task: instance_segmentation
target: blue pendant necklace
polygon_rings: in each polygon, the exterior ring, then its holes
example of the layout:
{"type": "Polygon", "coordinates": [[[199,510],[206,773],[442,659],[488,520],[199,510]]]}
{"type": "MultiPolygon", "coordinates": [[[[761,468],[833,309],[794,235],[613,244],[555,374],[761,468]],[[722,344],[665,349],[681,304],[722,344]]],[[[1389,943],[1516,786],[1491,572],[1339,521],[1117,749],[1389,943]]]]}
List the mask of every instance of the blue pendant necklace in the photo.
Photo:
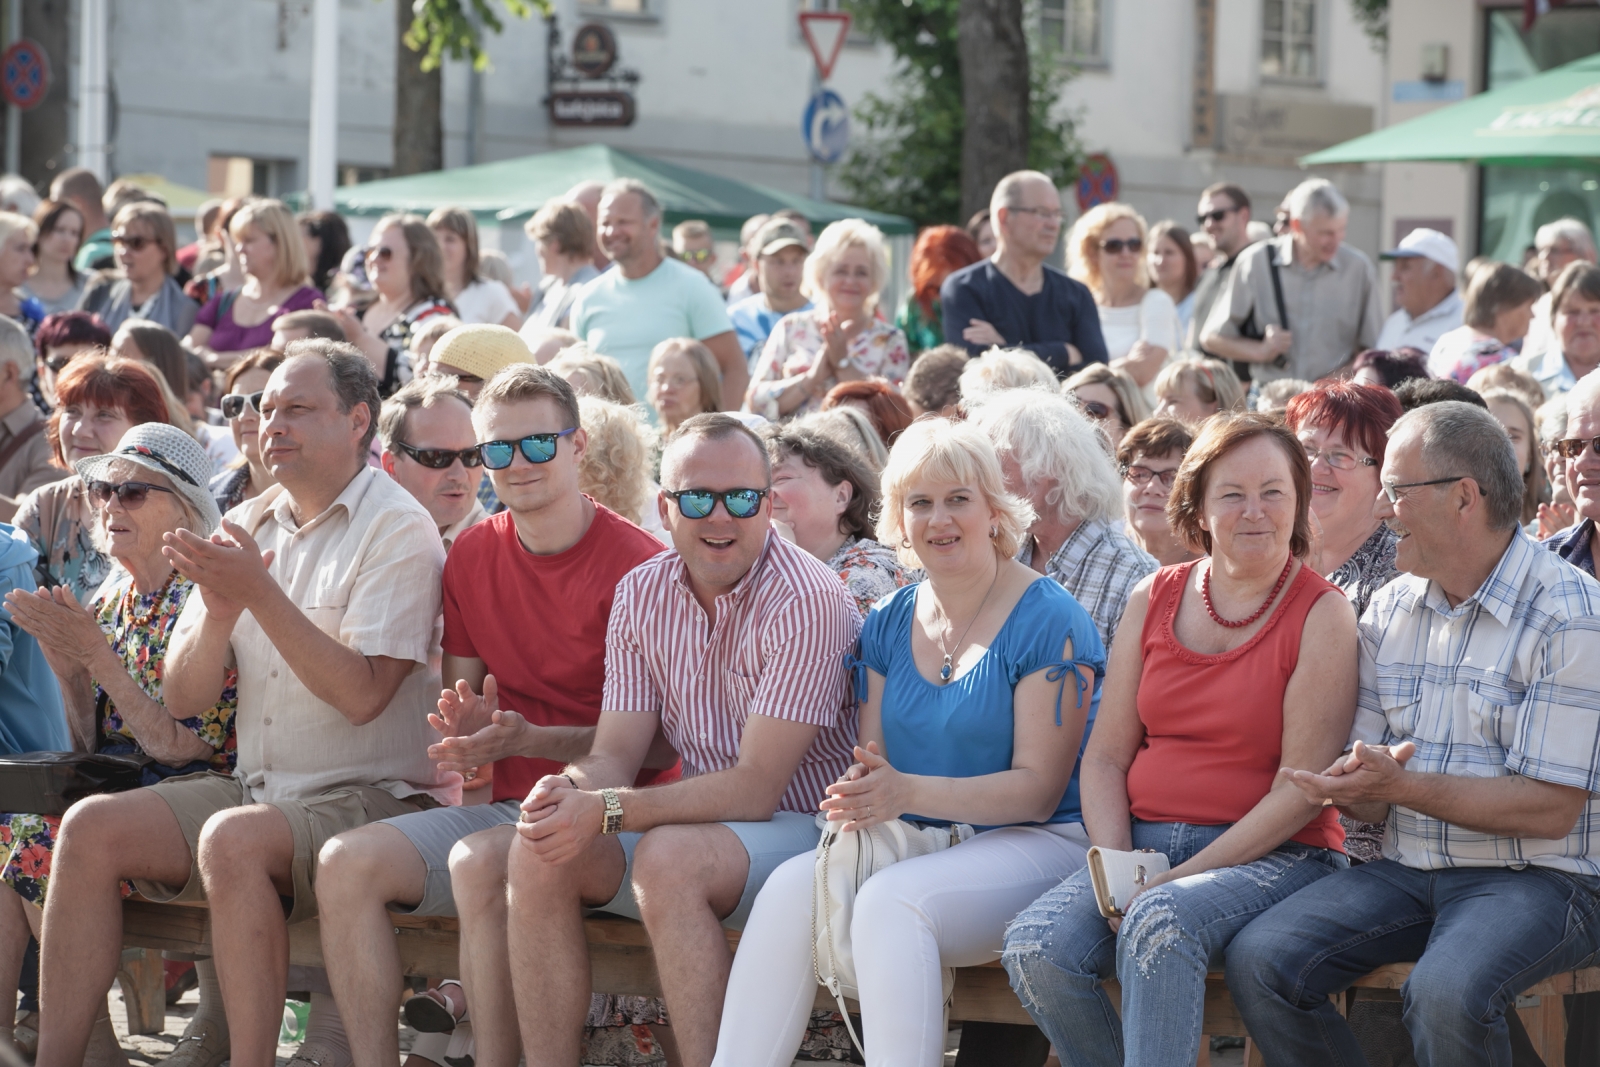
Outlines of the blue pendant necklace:
{"type": "MultiPolygon", "coordinates": [[[[947,684],[951,679],[954,671],[953,658],[954,653],[946,650],[944,642],[950,627],[946,625],[941,632],[939,646],[943,659],[939,673],[940,685],[947,684]]],[[[1000,568],[997,559],[995,575],[978,609],[963,631],[955,646],[955,651],[959,651],[963,646],[965,639],[973,624],[982,613],[997,582],[1000,568]]],[[[948,624],[948,617],[939,603],[935,593],[934,600],[940,614],[948,624]]]]}

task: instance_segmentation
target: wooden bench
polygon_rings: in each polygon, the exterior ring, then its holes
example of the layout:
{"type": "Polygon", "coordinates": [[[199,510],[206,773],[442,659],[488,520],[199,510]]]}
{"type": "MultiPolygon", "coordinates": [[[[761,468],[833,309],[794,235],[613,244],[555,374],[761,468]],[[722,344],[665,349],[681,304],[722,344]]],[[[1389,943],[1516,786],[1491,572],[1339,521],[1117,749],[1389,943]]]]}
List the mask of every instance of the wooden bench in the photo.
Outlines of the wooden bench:
{"type": "MultiPolygon", "coordinates": [[[[124,970],[120,976],[129,1010],[130,1033],[155,1033],[161,1029],[163,997],[160,951],[199,956],[210,955],[209,916],[203,905],[158,904],[133,899],[124,903],[124,970]]],[[[595,990],[624,995],[662,995],[648,940],[641,924],[621,918],[597,917],[584,920],[595,990]]],[[[1538,1052],[1551,1067],[1563,1061],[1565,1025],[1562,995],[1600,991],[1600,967],[1551,977],[1523,993],[1517,1008],[1538,1052]]],[[[458,976],[457,919],[391,914],[405,975],[440,978],[458,976]]],[[[1008,976],[998,963],[958,970],[950,1020],[1026,1024],[1032,1022],[1010,988],[1008,976]]],[[[1220,973],[1212,973],[1207,982],[1203,1033],[1210,1035],[1248,1036],[1220,973]]],[[[319,927],[314,920],[290,926],[290,962],[302,966],[323,967],[319,927]]],[[[1412,969],[1408,963],[1380,967],[1354,984],[1368,996],[1395,996],[1412,969]]],[[[819,986],[816,1007],[824,1011],[836,1008],[831,996],[819,986]]],[[[1106,983],[1114,999],[1121,999],[1115,982],[1106,983]]],[[[729,946],[737,946],[739,933],[729,931],[729,946]]],[[[1342,1010],[1351,997],[1340,998],[1342,1010]]],[[[1209,1062],[1203,1049],[1200,1062],[1209,1062]]]]}

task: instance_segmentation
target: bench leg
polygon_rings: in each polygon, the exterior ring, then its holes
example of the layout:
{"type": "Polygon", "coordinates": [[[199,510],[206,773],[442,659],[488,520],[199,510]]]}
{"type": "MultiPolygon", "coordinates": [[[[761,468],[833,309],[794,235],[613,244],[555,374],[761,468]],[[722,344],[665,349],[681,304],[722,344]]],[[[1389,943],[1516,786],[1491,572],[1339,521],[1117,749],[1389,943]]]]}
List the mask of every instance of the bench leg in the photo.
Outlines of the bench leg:
{"type": "Polygon", "coordinates": [[[146,1035],[161,1033],[165,1025],[165,973],[164,962],[159,950],[140,948],[124,948],[122,966],[117,976],[125,1003],[129,1034],[146,1035]]]}

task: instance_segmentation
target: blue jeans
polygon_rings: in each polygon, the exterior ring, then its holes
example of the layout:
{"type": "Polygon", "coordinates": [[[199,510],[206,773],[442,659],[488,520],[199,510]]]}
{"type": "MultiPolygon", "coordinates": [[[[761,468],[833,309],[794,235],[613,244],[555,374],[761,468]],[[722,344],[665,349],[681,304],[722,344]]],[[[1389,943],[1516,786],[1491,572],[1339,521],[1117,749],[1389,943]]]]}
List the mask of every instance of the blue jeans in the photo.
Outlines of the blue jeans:
{"type": "MultiPolygon", "coordinates": [[[[1179,879],[1144,892],[1132,904],[1117,934],[1099,913],[1086,867],[1024,909],[1008,928],[1002,960],[1020,1001],[1056,1047],[1064,1067],[1113,1067],[1120,1064],[1190,1067],[1198,1058],[1202,1034],[1207,970],[1220,966],[1231,939],[1258,915],[1290,895],[1346,866],[1346,857],[1338,852],[1289,842],[1252,863],[1179,879]],[[1122,985],[1121,1018],[1100,983],[1115,975],[1122,985]]],[[[1173,866],[1183,863],[1221,836],[1229,827],[1133,821],[1132,846],[1165,852],[1173,866]]]]}
{"type": "Polygon", "coordinates": [[[1328,998],[1384,963],[1417,962],[1402,991],[1405,1020],[1420,1067],[1510,1066],[1513,1057],[1504,1012],[1518,994],[1548,976],[1590,965],[1600,948],[1600,879],[1537,868],[1456,868],[1426,872],[1385,859],[1356,867],[1304,889],[1252,923],[1227,949],[1227,983],[1246,1024],[1270,1064],[1362,1065],[1366,1062],[1349,1027],[1328,998]]]}

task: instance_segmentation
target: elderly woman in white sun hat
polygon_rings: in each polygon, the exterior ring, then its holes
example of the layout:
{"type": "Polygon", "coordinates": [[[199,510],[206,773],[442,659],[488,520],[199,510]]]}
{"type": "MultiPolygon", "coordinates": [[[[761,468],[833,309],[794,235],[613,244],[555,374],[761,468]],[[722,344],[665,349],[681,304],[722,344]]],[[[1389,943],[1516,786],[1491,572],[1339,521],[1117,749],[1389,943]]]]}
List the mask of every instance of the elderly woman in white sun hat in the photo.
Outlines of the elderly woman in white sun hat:
{"type": "MultiPolygon", "coordinates": [[[[180,612],[196,587],[162,555],[163,536],[182,528],[207,537],[220,525],[220,514],[207,486],[212,464],[200,444],[180,428],[164,423],[141,423],[128,429],[109,453],[79,459],[73,465],[93,506],[93,540],[117,565],[92,601],[81,605],[68,587],[7,594],[5,606],[18,625],[36,638],[59,679],[74,747],[81,751],[152,757],[144,773],[145,784],[178,775],[210,771],[231,774],[235,760],[235,672],[229,670],[219,702],[196,718],[176,719],[160,702],[165,656],[180,612]]],[[[35,814],[0,814],[6,845],[0,877],[12,892],[0,892],[0,992],[12,991],[30,928],[37,937],[50,878],[50,859],[62,819],[35,814]]],[[[223,1059],[229,1043],[214,971],[204,960],[197,965],[202,999],[182,1041],[223,1059]]],[[[91,1034],[89,1062],[103,1062],[118,1048],[109,1018],[102,1013],[91,1034]]]]}

